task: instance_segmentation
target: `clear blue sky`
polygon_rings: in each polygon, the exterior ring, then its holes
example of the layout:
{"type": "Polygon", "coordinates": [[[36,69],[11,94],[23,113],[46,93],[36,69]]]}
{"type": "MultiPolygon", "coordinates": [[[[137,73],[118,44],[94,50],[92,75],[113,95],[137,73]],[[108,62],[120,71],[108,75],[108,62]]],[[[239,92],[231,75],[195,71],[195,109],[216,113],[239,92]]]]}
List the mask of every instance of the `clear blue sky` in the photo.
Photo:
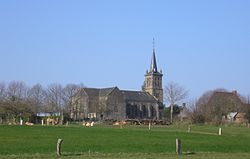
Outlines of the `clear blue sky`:
{"type": "Polygon", "coordinates": [[[218,88],[237,89],[239,93],[246,95],[250,93],[250,0],[187,0],[164,0],[160,1],[132,0],[117,1],[101,0],[76,0],[72,1],[54,0],[35,1],[31,0],[0,0],[0,81],[22,80],[29,85],[40,83],[45,86],[51,83],[82,83],[89,87],[104,87],[117,86],[121,89],[139,90],[144,80],[145,71],[149,68],[152,52],[152,40],[154,36],[158,68],[163,70],[164,76],[164,85],[169,81],[175,81],[190,91],[190,98],[198,97],[207,90],[218,88]]]}

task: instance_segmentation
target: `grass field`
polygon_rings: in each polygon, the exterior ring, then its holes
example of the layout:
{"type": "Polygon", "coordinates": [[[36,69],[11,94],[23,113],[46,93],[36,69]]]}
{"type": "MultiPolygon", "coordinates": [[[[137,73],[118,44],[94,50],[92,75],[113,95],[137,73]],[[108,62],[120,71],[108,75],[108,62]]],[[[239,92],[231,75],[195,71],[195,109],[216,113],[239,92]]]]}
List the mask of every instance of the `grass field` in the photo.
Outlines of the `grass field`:
{"type": "Polygon", "coordinates": [[[222,127],[222,136],[217,136],[219,127],[211,126],[191,126],[192,132],[187,134],[187,126],[174,126],[154,127],[149,131],[147,127],[139,126],[127,126],[122,129],[118,127],[112,126],[99,125],[89,128],[78,126],[71,126],[67,127],[59,126],[14,126],[0,125],[0,158],[56,158],[55,152],[57,139],[61,137],[64,141],[62,147],[63,158],[129,158],[136,159],[145,158],[149,159],[158,158],[233,158],[250,158],[250,130],[246,127],[222,127]],[[182,140],[182,145],[183,155],[178,157],[175,153],[175,139],[178,138],[182,140]]]}

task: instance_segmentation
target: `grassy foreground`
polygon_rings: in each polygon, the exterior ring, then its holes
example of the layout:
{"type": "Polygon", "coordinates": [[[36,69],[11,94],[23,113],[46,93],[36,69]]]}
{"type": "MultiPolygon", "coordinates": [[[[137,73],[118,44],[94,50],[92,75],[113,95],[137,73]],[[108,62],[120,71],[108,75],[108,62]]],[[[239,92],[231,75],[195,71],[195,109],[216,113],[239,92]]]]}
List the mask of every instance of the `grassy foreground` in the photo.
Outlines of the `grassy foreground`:
{"type": "Polygon", "coordinates": [[[238,158],[250,158],[250,130],[245,127],[222,127],[222,136],[217,135],[219,128],[214,126],[191,126],[191,133],[187,133],[187,126],[176,126],[154,127],[149,131],[146,127],[136,126],[138,127],[128,126],[122,129],[114,126],[105,126],[99,125],[89,128],[77,126],[68,127],[48,126],[14,126],[0,125],[0,158],[56,158],[55,152],[57,139],[61,137],[64,141],[62,145],[62,151],[63,155],[61,158],[107,158],[135,159],[146,158],[150,159],[157,158],[227,158],[238,158]],[[175,139],[178,138],[182,140],[183,149],[183,155],[179,157],[175,154],[175,139]]]}

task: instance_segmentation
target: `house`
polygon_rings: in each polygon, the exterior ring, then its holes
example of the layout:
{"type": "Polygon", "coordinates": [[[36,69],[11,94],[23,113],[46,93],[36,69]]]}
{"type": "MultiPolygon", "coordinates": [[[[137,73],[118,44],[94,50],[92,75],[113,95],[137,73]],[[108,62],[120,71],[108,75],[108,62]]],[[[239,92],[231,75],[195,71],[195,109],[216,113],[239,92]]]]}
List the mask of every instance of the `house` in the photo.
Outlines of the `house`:
{"type": "Polygon", "coordinates": [[[212,94],[208,101],[203,108],[203,112],[204,110],[205,114],[209,114],[211,115],[207,115],[206,121],[218,121],[216,122],[225,121],[238,122],[243,121],[243,118],[245,118],[242,112],[246,112],[248,104],[244,103],[241,99],[236,91],[228,92],[216,91],[212,93],[212,94]]]}
{"type": "Polygon", "coordinates": [[[247,122],[246,115],[246,113],[238,112],[232,112],[227,115],[223,117],[223,119],[225,122],[238,123],[242,123],[247,122]]]}

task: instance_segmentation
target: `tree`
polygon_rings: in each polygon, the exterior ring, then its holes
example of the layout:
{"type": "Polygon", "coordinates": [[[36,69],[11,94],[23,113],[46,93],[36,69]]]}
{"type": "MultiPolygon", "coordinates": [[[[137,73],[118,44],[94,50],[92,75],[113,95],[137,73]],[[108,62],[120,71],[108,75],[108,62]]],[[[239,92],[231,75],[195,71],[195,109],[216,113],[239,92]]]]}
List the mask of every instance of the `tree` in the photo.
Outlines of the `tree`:
{"type": "Polygon", "coordinates": [[[31,106],[28,101],[27,98],[27,93],[29,89],[24,82],[17,81],[13,81],[9,83],[7,88],[6,91],[6,98],[4,104],[4,108],[6,112],[8,118],[12,117],[14,119],[18,117],[30,117],[34,112],[32,111],[31,106]]]}
{"type": "MultiPolygon", "coordinates": [[[[173,118],[175,118],[175,116],[176,116],[180,113],[181,109],[181,107],[177,105],[174,105],[173,108],[173,118]]],[[[171,107],[167,107],[165,108],[163,114],[164,112],[164,117],[170,118],[171,112],[171,107]]]]}
{"type": "Polygon", "coordinates": [[[173,109],[174,105],[178,104],[183,101],[183,100],[187,98],[188,94],[188,92],[185,88],[174,82],[170,82],[166,85],[168,86],[165,86],[164,90],[165,98],[164,98],[166,102],[170,104],[170,121],[172,124],[173,120],[173,109]]]}
{"type": "Polygon", "coordinates": [[[247,112],[246,101],[247,98],[245,98],[239,94],[235,91],[231,92],[229,92],[225,89],[216,89],[214,90],[205,92],[198,100],[195,105],[196,105],[196,110],[198,110],[194,113],[195,115],[199,114],[199,117],[203,116],[204,122],[219,124],[223,121],[222,119],[232,112],[247,112]]]}
{"type": "Polygon", "coordinates": [[[64,87],[66,88],[63,88],[63,98],[65,106],[65,110],[68,115],[70,115],[71,111],[72,110],[76,100],[74,100],[75,96],[80,89],[81,87],[80,85],[72,84],[68,84],[64,87]]]}
{"type": "Polygon", "coordinates": [[[6,86],[4,82],[0,82],[0,102],[2,102],[6,95],[6,86]]]}
{"type": "Polygon", "coordinates": [[[46,92],[41,84],[37,84],[33,86],[28,92],[28,99],[29,101],[33,106],[35,114],[37,114],[37,113],[42,111],[42,109],[44,106],[46,96],[46,92]]]}
{"type": "Polygon", "coordinates": [[[62,99],[63,95],[63,89],[61,85],[62,84],[58,84],[54,83],[55,84],[50,84],[47,89],[47,111],[51,113],[51,114],[58,113],[61,115],[62,114],[63,98],[62,99]]]}

